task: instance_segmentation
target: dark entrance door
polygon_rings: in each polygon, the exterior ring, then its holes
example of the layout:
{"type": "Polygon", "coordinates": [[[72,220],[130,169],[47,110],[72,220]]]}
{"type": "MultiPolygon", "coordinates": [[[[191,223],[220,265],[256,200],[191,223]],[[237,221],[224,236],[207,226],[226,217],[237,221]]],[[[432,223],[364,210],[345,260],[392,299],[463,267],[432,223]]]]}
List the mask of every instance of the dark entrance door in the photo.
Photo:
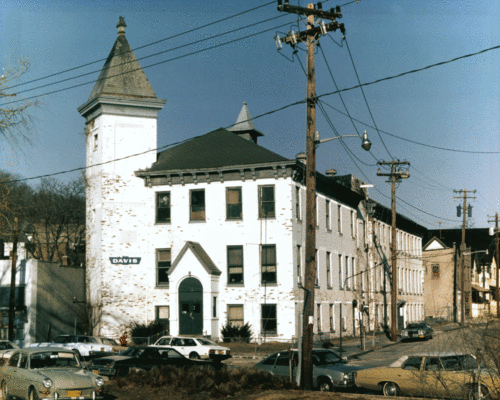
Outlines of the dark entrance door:
{"type": "Polygon", "coordinates": [[[184,279],[179,287],[179,334],[203,334],[203,287],[199,280],[193,277],[184,279]]]}

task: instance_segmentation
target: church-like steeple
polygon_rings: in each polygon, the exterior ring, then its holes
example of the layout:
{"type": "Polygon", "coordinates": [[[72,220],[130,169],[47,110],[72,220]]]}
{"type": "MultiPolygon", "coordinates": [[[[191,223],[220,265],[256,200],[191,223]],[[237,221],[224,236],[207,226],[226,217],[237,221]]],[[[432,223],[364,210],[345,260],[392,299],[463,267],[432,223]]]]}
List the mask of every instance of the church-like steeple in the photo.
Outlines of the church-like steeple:
{"type": "Polygon", "coordinates": [[[249,112],[246,101],[245,101],[237,119],[236,124],[227,129],[233,132],[238,135],[248,140],[251,140],[255,143],[257,143],[257,138],[260,136],[264,136],[260,131],[256,130],[252,119],[249,112]]]}
{"type": "Polygon", "coordinates": [[[125,36],[125,29],[126,25],[123,17],[120,17],[119,21],[116,27],[118,28],[118,36],[95,85],[90,95],[89,100],[102,95],[122,97],[151,98],[156,98],[156,95],[152,87],[133,52],[125,36]]]}

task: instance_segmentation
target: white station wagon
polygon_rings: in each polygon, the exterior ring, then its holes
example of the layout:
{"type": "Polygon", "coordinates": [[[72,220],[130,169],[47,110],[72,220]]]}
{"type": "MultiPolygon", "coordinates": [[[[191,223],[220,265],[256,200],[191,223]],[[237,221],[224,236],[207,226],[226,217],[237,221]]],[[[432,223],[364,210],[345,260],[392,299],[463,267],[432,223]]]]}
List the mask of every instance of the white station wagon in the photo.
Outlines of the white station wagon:
{"type": "Polygon", "coordinates": [[[166,347],[173,348],[183,355],[191,359],[211,359],[215,361],[220,361],[231,358],[230,349],[222,346],[206,338],[189,337],[173,336],[164,336],[157,340],[153,346],[158,347],[166,347]]]}

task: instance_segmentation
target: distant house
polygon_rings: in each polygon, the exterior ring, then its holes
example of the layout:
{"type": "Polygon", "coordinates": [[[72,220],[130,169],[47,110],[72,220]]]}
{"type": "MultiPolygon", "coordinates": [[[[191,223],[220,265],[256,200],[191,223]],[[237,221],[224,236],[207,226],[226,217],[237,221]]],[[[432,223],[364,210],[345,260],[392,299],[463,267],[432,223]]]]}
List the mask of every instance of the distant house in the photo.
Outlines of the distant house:
{"type": "MultiPolygon", "coordinates": [[[[425,291],[426,317],[441,317],[451,320],[455,319],[460,320],[461,273],[460,254],[460,244],[462,240],[462,229],[445,229],[443,230],[428,230],[427,243],[424,247],[424,262],[426,266],[425,283],[424,282],[425,291]]],[[[465,287],[465,318],[473,318],[493,312],[497,308],[494,300],[496,284],[496,268],[493,257],[494,251],[494,238],[490,236],[487,228],[466,229],[465,273],[464,277],[465,287]],[[488,254],[484,251],[488,249],[488,254]]]]}
{"type": "MultiPolygon", "coordinates": [[[[59,334],[88,330],[88,325],[92,317],[87,315],[85,301],[85,270],[80,267],[65,267],[59,263],[38,261],[31,258],[29,253],[26,249],[26,243],[22,237],[18,245],[16,273],[15,314],[15,339],[22,344],[32,342],[45,341],[59,334]]],[[[0,339],[8,338],[11,271],[12,261],[8,258],[12,247],[12,242],[1,242],[0,247],[1,252],[0,263],[0,339]]]]}

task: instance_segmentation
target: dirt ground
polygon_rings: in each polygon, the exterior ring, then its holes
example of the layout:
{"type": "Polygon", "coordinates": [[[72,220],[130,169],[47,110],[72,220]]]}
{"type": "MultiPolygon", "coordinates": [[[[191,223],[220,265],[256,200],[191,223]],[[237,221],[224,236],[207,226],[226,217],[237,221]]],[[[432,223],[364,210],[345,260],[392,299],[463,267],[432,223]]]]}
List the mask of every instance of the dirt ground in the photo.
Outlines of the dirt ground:
{"type": "MultiPolygon", "coordinates": [[[[130,387],[119,388],[113,381],[106,382],[106,396],[105,400],[143,400],[147,399],[162,400],[210,400],[214,399],[208,393],[200,393],[193,395],[189,395],[180,391],[173,391],[168,388],[130,387]]],[[[304,392],[299,390],[283,391],[263,391],[241,392],[233,396],[223,397],[226,400],[300,400],[304,399],[325,400],[329,399],[346,400],[351,400],[356,399],[360,400],[372,398],[374,396],[358,394],[343,393],[333,392],[335,393],[310,392],[304,392]]]]}

